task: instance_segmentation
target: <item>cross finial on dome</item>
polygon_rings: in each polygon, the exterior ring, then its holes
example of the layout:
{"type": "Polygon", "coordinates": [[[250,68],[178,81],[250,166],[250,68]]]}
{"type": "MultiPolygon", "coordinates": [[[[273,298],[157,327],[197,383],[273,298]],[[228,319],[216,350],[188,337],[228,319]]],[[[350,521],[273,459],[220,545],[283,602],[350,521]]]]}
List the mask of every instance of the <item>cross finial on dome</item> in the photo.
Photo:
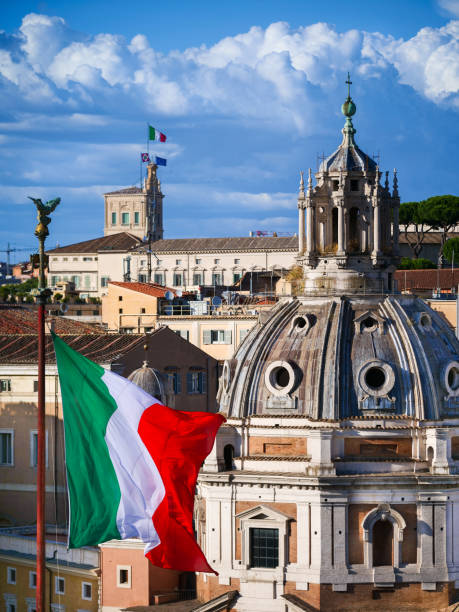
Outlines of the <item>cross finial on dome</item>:
{"type": "Polygon", "coordinates": [[[350,74],[348,70],[348,77],[346,81],[345,81],[348,86],[348,99],[350,99],[351,98],[350,93],[350,86],[352,83],[352,81],[350,79],[350,74]]]}

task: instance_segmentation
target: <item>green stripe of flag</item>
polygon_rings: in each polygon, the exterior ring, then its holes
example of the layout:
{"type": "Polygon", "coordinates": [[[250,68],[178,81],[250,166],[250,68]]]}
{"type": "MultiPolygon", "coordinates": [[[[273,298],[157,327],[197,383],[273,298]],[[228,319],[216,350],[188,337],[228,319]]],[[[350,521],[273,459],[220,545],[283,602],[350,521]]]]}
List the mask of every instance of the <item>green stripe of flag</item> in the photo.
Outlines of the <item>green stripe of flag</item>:
{"type": "Polygon", "coordinates": [[[156,131],[155,128],[150,125],[149,126],[149,140],[155,140],[156,135],[156,131]]]}
{"type": "Polygon", "coordinates": [[[107,422],[118,407],[102,379],[104,372],[103,368],[75,352],[54,333],[53,338],[61,388],[64,418],[67,475],[71,510],[69,540],[69,547],[74,548],[121,538],[116,523],[116,518],[121,496],[121,492],[105,439],[107,422]]]}

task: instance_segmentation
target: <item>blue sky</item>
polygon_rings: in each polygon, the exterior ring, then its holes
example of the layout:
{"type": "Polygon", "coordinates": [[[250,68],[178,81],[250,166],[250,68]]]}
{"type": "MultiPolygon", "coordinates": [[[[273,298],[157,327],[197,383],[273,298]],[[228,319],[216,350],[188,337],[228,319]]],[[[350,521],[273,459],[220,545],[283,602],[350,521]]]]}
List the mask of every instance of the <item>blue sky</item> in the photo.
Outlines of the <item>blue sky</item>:
{"type": "Polygon", "coordinates": [[[0,250],[9,242],[18,248],[34,246],[35,211],[25,196],[63,198],[53,217],[48,245],[65,244],[103,235],[103,192],[140,182],[139,153],[145,150],[147,122],[167,133],[168,143],[149,148],[168,159],[168,167],[159,169],[165,197],[165,237],[247,235],[250,230],[297,231],[296,198],[299,169],[316,169],[318,154],[330,154],[340,144],[343,119],[339,108],[346,95],[345,76],[350,70],[357,111],[354,122],[358,145],[369,155],[379,154],[382,170],[397,168],[402,200],[415,200],[442,193],[458,193],[459,91],[459,0],[397,0],[352,2],[292,0],[282,3],[266,0],[134,2],[70,0],[4,3],[0,9],[0,202],[4,222],[0,227],[0,250]]]}

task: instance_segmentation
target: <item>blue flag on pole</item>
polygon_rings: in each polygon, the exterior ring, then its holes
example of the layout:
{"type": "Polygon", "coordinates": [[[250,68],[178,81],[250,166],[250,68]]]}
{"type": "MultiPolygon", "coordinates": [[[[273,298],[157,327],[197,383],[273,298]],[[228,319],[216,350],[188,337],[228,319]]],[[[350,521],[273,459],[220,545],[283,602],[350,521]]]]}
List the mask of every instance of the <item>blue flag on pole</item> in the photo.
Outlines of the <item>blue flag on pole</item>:
{"type": "Polygon", "coordinates": [[[161,166],[166,166],[167,164],[167,159],[155,156],[155,161],[156,165],[161,166]]]}

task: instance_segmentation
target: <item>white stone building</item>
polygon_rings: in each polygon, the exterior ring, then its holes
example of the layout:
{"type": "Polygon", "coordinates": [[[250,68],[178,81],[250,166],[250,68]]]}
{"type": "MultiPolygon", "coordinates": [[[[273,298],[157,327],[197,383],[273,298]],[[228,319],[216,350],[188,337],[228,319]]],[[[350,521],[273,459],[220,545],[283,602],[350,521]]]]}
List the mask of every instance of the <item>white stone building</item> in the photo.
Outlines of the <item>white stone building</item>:
{"type": "Polygon", "coordinates": [[[299,199],[299,251],[297,260],[304,270],[305,288],[302,295],[282,299],[266,318],[253,328],[234,355],[224,363],[218,398],[221,411],[229,415],[199,476],[195,518],[199,540],[210,564],[219,575],[198,575],[198,595],[208,603],[198,609],[275,612],[377,610],[443,610],[454,600],[459,574],[459,343],[443,319],[418,297],[391,293],[391,277],[398,258],[398,188],[395,176],[391,189],[387,177],[381,186],[379,167],[356,146],[351,118],[356,108],[349,95],[342,108],[346,119],[341,146],[320,166],[314,186],[311,174],[306,188],[301,180],[299,199]]]}

